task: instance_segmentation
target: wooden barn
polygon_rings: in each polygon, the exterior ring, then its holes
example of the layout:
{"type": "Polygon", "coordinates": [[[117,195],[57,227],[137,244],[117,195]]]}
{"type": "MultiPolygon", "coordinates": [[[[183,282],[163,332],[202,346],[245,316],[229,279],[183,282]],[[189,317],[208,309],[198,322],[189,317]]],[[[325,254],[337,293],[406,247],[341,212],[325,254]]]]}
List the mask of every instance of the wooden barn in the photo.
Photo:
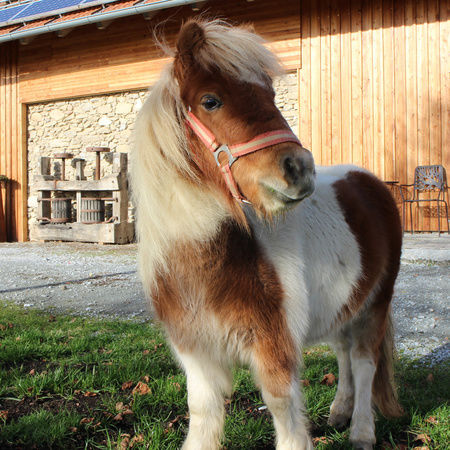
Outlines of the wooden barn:
{"type": "MultiPolygon", "coordinates": [[[[63,0],[49,4],[48,0],[2,0],[0,4],[0,174],[10,179],[1,183],[0,219],[6,227],[6,239],[10,241],[33,239],[33,227],[38,219],[39,193],[34,181],[41,167],[41,157],[54,158],[55,154],[67,152],[86,162],[87,172],[92,169],[95,155],[85,153],[87,147],[107,147],[119,153],[126,153],[135,116],[161,69],[168,59],[153,39],[154,31],[171,44],[182,21],[196,14],[224,18],[233,23],[252,23],[286,67],[286,75],[276,81],[277,103],[305,147],[312,149],[317,165],[354,163],[375,172],[382,180],[391,181],[394,195],[399,195],[397,184],[412,183],[416,165],[441,164],[450,171],[449,130],[450,83],[449,76],[449,0],[231,0],[224,1],[166,0],[63,0]]],[[[437,230],[435,208],[426,204],[414,210],[414,223],[417,230],[437,230]]],[[[66,161],[68,176],[75,176],[75,161],[66,161]]],[[[101,167],[107,175],[109,164],[105,157],[101,167]]]]}

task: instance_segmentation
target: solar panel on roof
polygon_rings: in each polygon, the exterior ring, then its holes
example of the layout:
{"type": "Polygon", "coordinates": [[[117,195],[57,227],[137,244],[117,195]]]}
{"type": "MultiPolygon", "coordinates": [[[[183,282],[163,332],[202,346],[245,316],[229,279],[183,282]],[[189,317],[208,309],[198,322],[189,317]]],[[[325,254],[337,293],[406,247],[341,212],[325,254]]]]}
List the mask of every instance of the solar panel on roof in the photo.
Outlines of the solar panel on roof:
{"type": "Polygon", "coordinates": [[[0,23],[9,21],[10,20],[14,18],[21,10],[25,9],[28,5],[20,5],[22,6],[11,7],[4,9],[0,10],[0,23]]]}
{"type": "Polygon", "coordinates": [[[41,1],[34,2],[28,5],[18,14],[13,19],[20,19],[50,12],[81,4],[83,3],[83,0],[39,0],[41,1]]]}

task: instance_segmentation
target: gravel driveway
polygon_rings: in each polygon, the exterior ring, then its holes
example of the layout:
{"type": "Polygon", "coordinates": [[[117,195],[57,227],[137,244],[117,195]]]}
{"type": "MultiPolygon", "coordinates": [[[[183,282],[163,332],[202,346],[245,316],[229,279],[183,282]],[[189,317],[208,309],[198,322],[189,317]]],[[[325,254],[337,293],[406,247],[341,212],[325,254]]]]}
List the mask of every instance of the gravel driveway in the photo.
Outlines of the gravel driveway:
{"type": "MultiPolygon", "coordinates": [[[[0,299],[14,302],[27,307],[99,317],[129,318],[141,320],[148,318],[148,309],[136,271],[136,244],[120,246],[73,243],[28,243],[0,243],[0,299]]],[[[423,358],[427,363],[435,363],[450,358],[450,343],[448,339],[450,328],[448,295],[450,284],[449,270],[450,264],[450,238],[447,234],[439,237],[433,235],[405,237],[401,271],[396,286],[394,305],[397,347],[400,351],[413,357],[423,358]]]]}

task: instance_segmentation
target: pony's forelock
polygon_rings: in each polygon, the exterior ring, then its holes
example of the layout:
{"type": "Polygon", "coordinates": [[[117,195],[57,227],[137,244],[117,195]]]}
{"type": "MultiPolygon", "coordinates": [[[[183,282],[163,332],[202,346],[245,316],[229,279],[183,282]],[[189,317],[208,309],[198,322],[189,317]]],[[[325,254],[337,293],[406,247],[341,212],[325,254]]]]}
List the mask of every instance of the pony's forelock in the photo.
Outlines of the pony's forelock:
{"type": "Polygon", "coordinates": [[[196,19],[197,24],[203,29],[205,36],[205,45],[199,49],[196,55],[196,62],[207,71],[214,67],[222,73],[235,79],[244,80],[248,82],[263,84],[267,83],[267,77],[271,80],[276,76],[282,75],[284,71],[278,59],[265,45],[265,40],[244,26],[238,27],[233,27],[225,21],[217,19],[210,21],[196,19]]]}

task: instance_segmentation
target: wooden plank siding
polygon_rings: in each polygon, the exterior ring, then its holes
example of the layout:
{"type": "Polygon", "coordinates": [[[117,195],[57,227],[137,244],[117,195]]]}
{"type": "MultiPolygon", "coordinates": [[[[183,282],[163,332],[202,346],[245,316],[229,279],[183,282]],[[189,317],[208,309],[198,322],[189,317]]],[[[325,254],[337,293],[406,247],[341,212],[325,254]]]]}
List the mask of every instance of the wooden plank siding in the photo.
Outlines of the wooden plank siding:
{"type": "Polygon", "coordinates": [[[22,125],[23,111],[18,100],[18,44],[14,42],[7,45],[0,46],[0,174],[7,176],[10,181],[6,184],[2,182],[1,194],[3,214],[6,224],[6,237],[8,241],[24,240],[26,236],[26,220],[25,216],[27,187],[26,176],[26,159],[23,154],[22,139],[22,125]]]}
{"type": "MultiPolygon", "coordinates": [[[[312,150],[317,164],[323,165],[352,163],[372,170],[384,180],[398,180],[401,184],[412,183],[414,168],[420,164],[442,164],[450,171],[449,131],[450,123],[449,37],[450,29],[448,13],[450,0],[286,0],[274,6],[272,0],[229,0],[225,2],[211,0],[205,4],[208,16],[227,18],[232,23],[250,23],[268,42],[268,46],[275,51],[288,71],[298,74],[299,118],[299,136],[304,145],[312,150]]],[[[37,37],[25,46],[12,43],[0,44],[0,171],[13,179],[6,207],[11,240],[26,240],[26,110],[27,104],[142,89],[152,85],[168,59],[152,39],[155,28],[172,45],[181,21],[194,14],[188,6],[160,12],[150,22],[136,16],[116,20],[105,30],[99,30],[93,25],[76,28],[62,39],[51,33],[37,37]]],[[[414,217],[415,226],[438,228],[432,209],[422,208],[414,217]]]]}
{"type": "MultiPolygon", "coordinates": [[[[155,42],[153,35],[154,31],[166,40],[172,48],[182,20],[194,14],[189,6],[160,12],[149,22],[139,15],[118,20],[105,30],[97,30],[93,24],[75,29],[65,38],[58,38],[53,34],[47,34],[39,37],[29,45],[20,47],[20,101],[27,103],[84,96],[144,88],[152,85],[159,77],[160,71],[169,59],[155,42]]],[[[230,0],[226,2],[209,2],[207,9],[211,17],[226,17],[233,23],[252,23],[255,29],[259,33],[269,42],[268,46],[276,52],[287,70],[295,72],[300,65],[300,8],[298,0],[288,0],[274,9],[270,0],[261,0],[250,3],[244,0],[230,0]]]]}
{"type": "MultiPolygon", "coordinates": [[[[448,12],[450,2],[446,0],[348,0],[316,2],[303,0],[301,4],[302,38],[302,66],[299,77],[300,105],[299,109],[300,139],[312,150],[317,164],[358,164],[372,171],[383,180],[396,180],[403,184],[412,183],[416,165],[442,164],[450,174],[450,124],[449,53],[448,38],[450,31],[448,12]]],[[[414,208],[415,229],[437,229],[435,210],[427,205],[419,209],[414,208]]]]}

